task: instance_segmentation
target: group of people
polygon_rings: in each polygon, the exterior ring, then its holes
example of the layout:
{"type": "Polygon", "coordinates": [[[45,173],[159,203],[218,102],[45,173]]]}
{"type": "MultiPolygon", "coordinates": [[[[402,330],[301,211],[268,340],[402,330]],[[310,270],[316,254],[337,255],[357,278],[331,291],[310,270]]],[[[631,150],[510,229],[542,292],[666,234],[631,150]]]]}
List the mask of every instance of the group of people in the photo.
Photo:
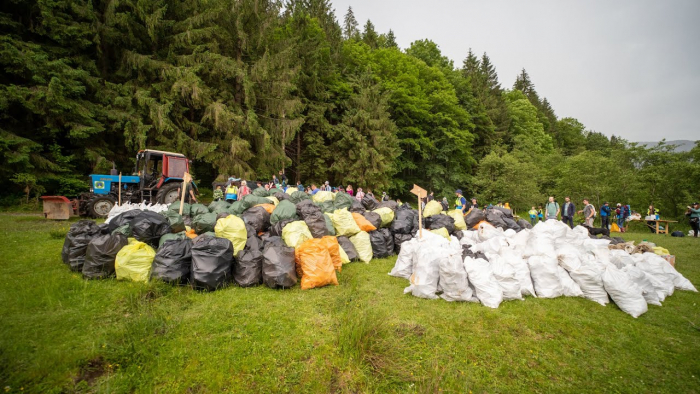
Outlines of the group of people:
{"type": "Polygon", "coordinates": [[[577,211],[575,205],[567,195],[565,201],[562,207],[551,195],[544,207],[541,204],[537,209],[534,205],[528,213],[530,217],[531,224],[535,225],[538,221],[554,219],[555,220],[561,220],[572,228],[574,227],[574,216],[577,214],[583,214],[584,220],[583,226],[594,227],[593,223],[596,216],[600,215],[601,219],[601,228],[609,229],[614,218],[621,232],[625,232],[625,223],[627,219],[632,213],[629,205],[618,203],[615,209],[610,206],[608,202],[605,202],[598,212],[593,204],[587,199],[582,199],[583,209],[577,211]]]}

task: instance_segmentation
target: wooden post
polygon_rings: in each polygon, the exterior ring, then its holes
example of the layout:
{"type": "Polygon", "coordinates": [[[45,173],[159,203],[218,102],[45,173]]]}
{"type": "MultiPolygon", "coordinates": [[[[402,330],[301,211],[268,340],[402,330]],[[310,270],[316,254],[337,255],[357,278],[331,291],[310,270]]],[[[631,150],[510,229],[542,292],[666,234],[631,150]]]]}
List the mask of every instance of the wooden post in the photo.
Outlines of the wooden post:
{"type": "Polygon", "coordinates": [[[118,206],[121,206],[121,188],[122,174],[120,171],[119,175],[118,186],[118,206]]]}
{"type": "Polygon", "coordinates": [[[181,189],[181,198],[180,205],[179,214],[182,215],[184,207],[184,203],[185,197],[187,191],[186,187],[189,182],[191,181],[191,177],[189,173],[185,172],[183,176],[183,181],[181,189]]]}
{"type": "Polygon", "coordinates": [[[418,198],[419,225],[419,239],[422,239],[422,198],[428,197],[427,196],[427,191],[424,189],[414,184],[413,188],[411,191],[411,193],[415,194],[418,198]]]}

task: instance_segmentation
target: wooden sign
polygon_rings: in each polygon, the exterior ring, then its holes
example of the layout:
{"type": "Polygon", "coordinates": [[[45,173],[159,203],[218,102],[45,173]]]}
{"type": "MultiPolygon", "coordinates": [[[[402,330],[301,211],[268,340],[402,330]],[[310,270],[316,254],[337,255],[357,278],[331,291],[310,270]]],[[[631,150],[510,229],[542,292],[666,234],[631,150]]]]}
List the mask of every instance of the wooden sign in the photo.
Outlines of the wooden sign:
{"type": "Polygon", "coordinates": [[[179,214],[182,215],[184,207],[184,202],[187,191],[187,187],[186,186],[193,180],[188,172],[185,172],[183,176],[183,183],[181,189],[181,198],[180,205],[179,214]]]}
{"type": "Polygon", "coordinates": [[[419,229],[419,239],[422,239],[422,199],[427,197],[427,191],[419,186],[414,184],[411,193],[417,196],[418,197],[419,229]]]}
{"type": "Polygon", "coordinates": [[[419,199],[427,197],[427,191],[424,189],[414,184],[411,193],[417,196],[419,199]]]}

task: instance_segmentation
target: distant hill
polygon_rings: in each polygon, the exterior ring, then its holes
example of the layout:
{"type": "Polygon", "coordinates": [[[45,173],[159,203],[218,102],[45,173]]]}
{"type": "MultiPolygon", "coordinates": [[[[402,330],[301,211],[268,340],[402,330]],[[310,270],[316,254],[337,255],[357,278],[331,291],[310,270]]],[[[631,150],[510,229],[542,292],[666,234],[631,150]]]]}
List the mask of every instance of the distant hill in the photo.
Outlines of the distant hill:
{"type": "MultiPolygon", "coordinates": [[[[677,146],[675,150],[677,152],[686,152],[691,150],[695,145],[695,141],[687,140],[675,140],[671,141],[666,141],[666,145],[675,145],[677,146]]],[[[644,145],[648,147],[652,147],[657,145],[658,141],[656,142],[639,142],[640,145],[644,145]]]]}

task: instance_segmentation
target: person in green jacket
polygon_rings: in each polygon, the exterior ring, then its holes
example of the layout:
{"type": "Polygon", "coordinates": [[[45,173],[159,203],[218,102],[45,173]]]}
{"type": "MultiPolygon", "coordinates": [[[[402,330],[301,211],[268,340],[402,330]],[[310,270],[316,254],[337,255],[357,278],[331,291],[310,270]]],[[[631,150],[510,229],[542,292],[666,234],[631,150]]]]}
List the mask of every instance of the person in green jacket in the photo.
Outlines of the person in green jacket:
{"type": "Polygon", "coordinates": [[[696,202],[691,205],[693,206],[688,206],[689,220],[694,233],[694,237],[698,237],[700,230],[700,203],[696,202]]]}

